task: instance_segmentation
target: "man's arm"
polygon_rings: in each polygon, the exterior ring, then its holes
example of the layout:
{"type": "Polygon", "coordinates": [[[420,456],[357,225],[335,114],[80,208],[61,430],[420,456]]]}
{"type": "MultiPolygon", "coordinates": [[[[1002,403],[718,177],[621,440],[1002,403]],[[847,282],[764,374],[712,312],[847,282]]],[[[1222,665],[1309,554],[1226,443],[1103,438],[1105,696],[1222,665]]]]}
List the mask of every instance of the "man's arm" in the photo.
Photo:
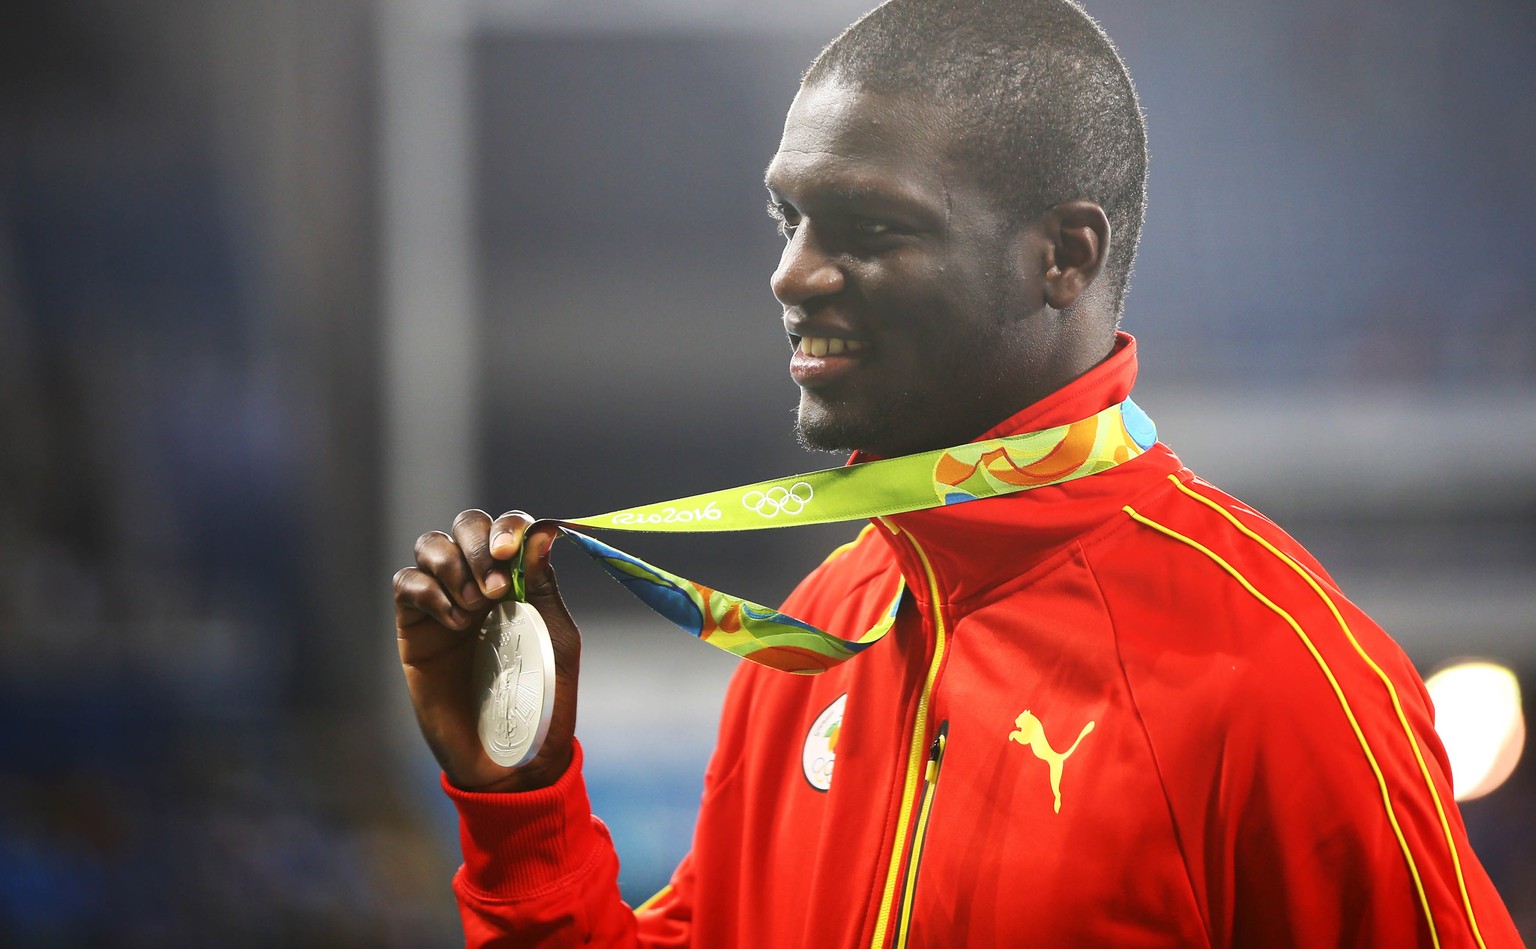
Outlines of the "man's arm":
{"type": "MultiPolygon", "coordinates": [[[[527,534],[533,519],[514,511],[495,519],[480,511],[465,511],[455,519],[450,533],[430,532],[416,541],[416,565],[399,570],[394,579],[398,646],[409,693],[424,738],[443,769],[444,788],[459,810],[464,863],[454,880],[468,946],[640,945],[635,916],[621,900],[617,886],[618,860],[605,827],[591,813],[581,770],[582,756],[574,735],[581,635],[561,600],[548,556],[553,530],[527,534]],[[548,625],[556,661],[556,693],[551,728],[536,758],[517,769],[497,765],[483,750],[478,735],[478,712],[472,680],[472,656],[477,632],[497,600],[510,589],[509,563],[525,545],[526,596],[548,625]]],[[[686,944],[686,931],[675,944],[686,944]]]]}
{"type": "Polygon", "coordinates": [[[1412,666],[1363,615],[1356,613],[1349,624],[1379,664],[1374,670],[1349,666],[1342,650],[1331,655],[1335,688],[1317,688],[1317,676],[1307,676],[1306,699],[1298,700],[1301,677],[1269,676],[1272,684],[1252,687],[1253,711],[1272,716],[1263,727],[1252,717],[1246,753],[1229,742],[1232,758],[1248,757],[1231,786],[1244,788],[1234,817],[1232,945],[1375,945],[1489,948],[1521,945],[1510,916],[1473,851],[1452,794],[1444,753],[1433,727],[1430,707],[1412,666]]]}
{"type": "Polygon", "coordinates": [[[459,905],[467,947],[639,946],[635,916],[621,900],[617,886],[618,860],[606,827],[591,814],[581,771],[582,758],[579,744],[573,746],[572,766],[550,787],[514,793],[475,793],[458,790],[444,778],[444,788],[459,810],[461,847],[465,859],[452,883],[459,905]]]}

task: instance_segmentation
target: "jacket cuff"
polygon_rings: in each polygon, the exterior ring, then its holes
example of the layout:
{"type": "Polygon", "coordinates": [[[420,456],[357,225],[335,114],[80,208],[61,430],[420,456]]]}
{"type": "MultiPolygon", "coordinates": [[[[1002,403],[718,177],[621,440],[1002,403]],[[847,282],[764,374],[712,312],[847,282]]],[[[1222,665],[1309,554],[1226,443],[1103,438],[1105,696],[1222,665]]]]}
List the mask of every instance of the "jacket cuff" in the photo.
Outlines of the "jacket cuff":
{"type": "Polygon", "coordinates": [[[459,875],[462,882],[480,893],[504,899],[527,898],[577,872],[590,860],[601,839],[594,822],[582,774],[583,753],[579,743],[573,741],[573,755],[567,771],[550,787],[529,791],[505,793],[466,792],[452,786],[443,775],[440,784],[458,809],[461,847],[465,861],[459,875]]]}

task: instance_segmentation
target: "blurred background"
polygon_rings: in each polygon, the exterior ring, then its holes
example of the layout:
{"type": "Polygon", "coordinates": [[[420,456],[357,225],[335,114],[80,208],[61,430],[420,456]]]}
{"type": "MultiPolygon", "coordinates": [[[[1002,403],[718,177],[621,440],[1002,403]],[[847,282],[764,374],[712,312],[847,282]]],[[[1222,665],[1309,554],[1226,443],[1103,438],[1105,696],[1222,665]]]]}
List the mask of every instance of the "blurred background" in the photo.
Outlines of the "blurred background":
{"type": "MultiPolygon", "coordinates": [[[[461,939],[448,883],[457,859],[452,815],[412,723],[391,640],[388,581],[420,534],[470,506],[573,516],[838,463],[794,445],[786,348],[767,281],[779,248],[759,183],[801,69],[865,1],[279,0],[248,4],[155,0],[9,4],[0,19],[0,945],[449,946],[461,939]]],[[[1427,673],[1462,655],[1510,665],[1530,693],[1536,662],[1536,131],[1536,7],[1527,0],[1343,0],[1218,4],[1090,2],[1129,62],[1151,125],[1151,202],[1125,324],[1143,346],[1139,400],[1188,463],[1290,528],[1427,673]]],[[[567,553],[561,584],[587,634],[581,725],[596,810],[614,827],[631,901],[659,888],[686,845],[730,657],[686,640],[567,553]]],[[[631,549],[705,581],[771,603],[853,527],[735,539],[643,540],[631,549]]],[[[1528,939],[1536,938],[1536,767],[1527,759],[1500,789],[1462,806],[1474,843],[1528,939]]]]}

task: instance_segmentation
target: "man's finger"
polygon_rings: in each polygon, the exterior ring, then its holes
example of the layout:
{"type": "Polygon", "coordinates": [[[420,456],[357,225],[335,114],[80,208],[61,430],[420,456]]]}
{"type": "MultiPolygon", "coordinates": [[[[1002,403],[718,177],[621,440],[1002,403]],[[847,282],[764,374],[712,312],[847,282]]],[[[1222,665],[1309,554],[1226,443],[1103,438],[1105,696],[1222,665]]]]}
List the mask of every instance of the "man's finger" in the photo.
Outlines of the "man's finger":
{"type": "Polygon", "coordinates": [[[473,588],[464,592],[474,594],[475,605],[481,605],[484,601],[497,599],[505,593],[508,585],[504,577],[493,577],[495,562],[491,553],[492,519],[484,510],[464,510],[455,519],[451,527],[452,535],[469,567],[473,588]]]}
{"type": "Polygon", "coordinates": [[[415,549],[417,565],[425,573],[431,576],[456,606],[467,612],[485,608],[488,604],[477,583],[464,553],[455,539],[439,530],[419,536],[415,549]]]}
{"type": "Polygon", "coordinates": [[[425,619],[431,619],[444,626],[455,629],[464,629],[473,619],[468,612],[460,608],[446,593],[437,578],[417,567],[406,567],[397,572],[393,580],[397,627],[403,630],[425,619]]]}
{"type": "MultiPolygon", "coordinates": [[[[505,513],[495,519],[490,528],[489,552],[494,561],[510,561],[516,556],[522,545],[525,531],[534,519],[522,511],[514,510],[505,513]]],[[[494,596],[503,596],[510,585],[510,572],[499,565],[489,570],[486,576],[487,592],[494,596]]]]}

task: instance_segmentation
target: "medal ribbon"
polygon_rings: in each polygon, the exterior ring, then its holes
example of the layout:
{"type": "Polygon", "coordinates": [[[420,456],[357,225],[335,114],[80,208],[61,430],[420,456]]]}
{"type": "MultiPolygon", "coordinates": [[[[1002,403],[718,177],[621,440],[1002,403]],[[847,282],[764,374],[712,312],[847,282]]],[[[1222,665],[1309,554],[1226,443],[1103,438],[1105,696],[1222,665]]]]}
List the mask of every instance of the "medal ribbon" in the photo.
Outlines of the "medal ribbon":
{"type": "MultiPolygon", "coordinates": [[[[900,587],[879,623],[855,640],[842,639],[786,614],[665,571],[572,528],[671,533],[692,533],[772,529],[873,518],[944,506],[1060,484],[1106,471],[1145,452],[1156,440],[1155,425],[1135,403],[1128,399],[1093,416],[1067,425],[916,454],[817,471],[586,517],[540,521],[554,524],[637,598],[691,635],[745,659],[788,672],[813,675],[841,663],[880,639],[893,626],[903,591],[900,587]]],[[[513,571],[513,597],[525,597],[521,558],[513,571]]]]}

